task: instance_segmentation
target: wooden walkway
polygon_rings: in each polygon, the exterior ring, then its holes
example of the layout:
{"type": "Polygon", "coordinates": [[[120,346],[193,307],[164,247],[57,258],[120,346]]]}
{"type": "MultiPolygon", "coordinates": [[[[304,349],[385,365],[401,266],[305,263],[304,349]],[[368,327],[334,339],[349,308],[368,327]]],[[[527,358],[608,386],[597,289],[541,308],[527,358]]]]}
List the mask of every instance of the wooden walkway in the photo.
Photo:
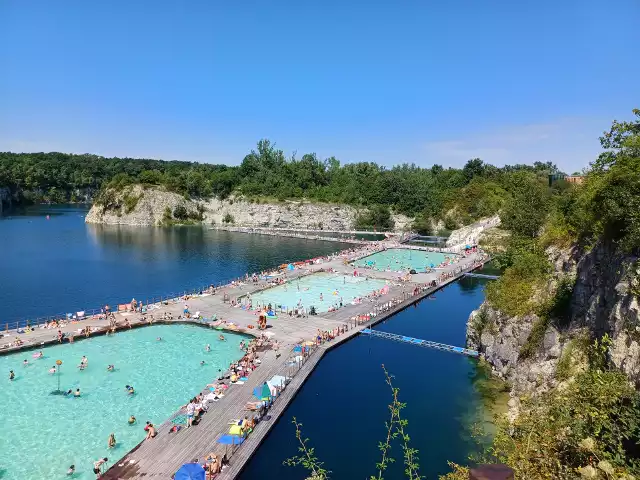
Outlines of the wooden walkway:
{"type": "MultiPolygon", "coordinates": [[[[437,290],[461,277],[465,272],[478,267],[479,257],[462,257],[460,262],[437,272],[413,275],[410,282],[397,282],[398,273],[366,270],[368,277],[390,280],[389,293],[374,300],[367,299],[360,304],[348,305],[334,312],[301,318],[280,314],[277,320],[272,321],[269,330],[280,345],[281,358],[277,358],[272,350],[260,354],[262,363],[249,377],[245,385],[231,385],[221,400],[208,404],[209,409],[197,426],[172,434],[168,433],[172,423],[168,420],[158,426],[158,435],[153,439],[145,440],[112,465],[102,477],[107,480],[144,478],[171,478],[181,465],[197,458],[201,463],[209,452],[231,455],[232,447],[217,444],[217,440],[229,431],[229,421],[253,415],[245,410],[245,403],[254,400],[252,390],[277,374],[292,378],[269,410],[270,420],[260,422],[242,445],[233,447],[229,466],[217,477],[221,480],[235,479],[328,349],[333,348],[356,335],[363,329],[382,321],[437,290]],[[318,330],[324,331],[346,326],[348,330],[334,340],[314,348],[303,364],[290,365],[294,347],[304,341],[314,339],[318,330]],[[449,272],[449,277],[434,287],[425,288],[443,273],[449,272]],[[372,313],[373,317],[366,322],[361,318],[372,313]]],[[[200,311],[205,318],[217,317],[235,323],[234,332],[254,335],[259,332],[247,327],[256,323],[256,315],[223,302],[223,295],[237,298],[267,287],[264,282],[246,285],[230,286],[212,295],[197,296],[186,300],[191,312],[200,311]]],[[[288,280],[322,269],[332,269],[344,275],[353,275],[353,266],[344,263],[344,258],[339,257],[322,264],[287,273],[288,280]]],[[[54,342],[56,330],[38,329],[29,336],[29,348],[41,348],[41,342],[54,342]]],[[[157,318],[166,312],[172,313],[176,322],[185,322],[177,319],[186,301],[181,300],[165,305],[159,305],[150,311],[157,318]]],[[[119,315],[119,321],[126,319],[135,327],[148,324],[133,314],[119,315]]],[[[92,320],[81,322],[82,326],[91,325],[105,330],[106,321],[92,320]]],[[[185,392],[184,403],[199,392],[185,392]]],[[[66,326],[67,331],[77,330],[77,324],[66,326]]],[[[208,327],[209,322],[187,320],[208,327]]]]}

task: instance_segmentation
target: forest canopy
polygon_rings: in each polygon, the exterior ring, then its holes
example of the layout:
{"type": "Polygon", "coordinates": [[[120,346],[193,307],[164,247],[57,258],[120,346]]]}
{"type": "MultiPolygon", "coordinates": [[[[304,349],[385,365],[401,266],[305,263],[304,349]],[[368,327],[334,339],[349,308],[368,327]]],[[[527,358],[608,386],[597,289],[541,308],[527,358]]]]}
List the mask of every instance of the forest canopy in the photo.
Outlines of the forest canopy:
{"type": "Polygon", "coordinates": [[[275,200],[300,199],[364,206],[414,216],[428,229],[428,219],[445,219],[447,211],[452,218],[446,219],[451,227],[496,213],[518,187],[515,181],[523,172],[536,179],[542,185],[546,185],[549,173],[558,173],[557,167],[551,162],[497,167],[486,164],[480,159],[470,159],[462,169],[446,168],[436,164],[428,168],[404,164],[388,168],[371,162],[349,163],[343,165],[335,158],[320,159],[314,153],[288,157],[269,140],[260,140],[255,150],[246,155],[239,166],[231,166],[189,162],[123,158],[106,158],[90,154],[80,155],[57,153],[0,153],[0,187],[8,187],[19,203],[82,201],[93,198],[101,188],[109,186],[118,188],[130,184],[157,185],[189,197],[204,198],[214,196],[225,198],[233,194],[240,194],[250,198],[267,197],[275,200]]]}

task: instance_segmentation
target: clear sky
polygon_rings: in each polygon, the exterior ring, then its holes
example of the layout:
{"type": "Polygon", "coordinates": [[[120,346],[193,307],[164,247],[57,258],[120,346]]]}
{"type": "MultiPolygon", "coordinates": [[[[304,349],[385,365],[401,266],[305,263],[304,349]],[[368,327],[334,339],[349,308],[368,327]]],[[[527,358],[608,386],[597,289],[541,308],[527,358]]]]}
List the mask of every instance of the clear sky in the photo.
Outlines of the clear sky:
{"type": "Polygon", "coordinates": [[[260,138],[269,138],[285,151],[338,157],[342,162],[374,161],[389,165],[405,162],[459,166],[475,155],[494,165],[551,160],[570,172],[586,166],[599,151],[598,136],[615,119],[630,118],[632,108],[640,107],[640,1],[544,0],[529,2],[506,0],[364,0],[235,0],[109,0],[0,0],[0,151],[55,151],[238,164],[260,138]]]}

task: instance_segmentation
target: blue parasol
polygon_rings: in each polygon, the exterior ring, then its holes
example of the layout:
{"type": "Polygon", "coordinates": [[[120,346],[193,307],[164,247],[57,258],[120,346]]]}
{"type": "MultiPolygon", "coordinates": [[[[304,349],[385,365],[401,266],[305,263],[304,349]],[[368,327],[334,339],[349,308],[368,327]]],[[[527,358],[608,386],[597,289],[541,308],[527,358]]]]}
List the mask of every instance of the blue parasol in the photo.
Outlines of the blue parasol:
{"type": "Polygon", "coordinates": [[[243,443],[245,439],[245,438],[240,436],[227,434],[225,435],[224,435],[218,439],[217,443],[228,445],[239,445],[243,443]]]}
{"type": "Polygon", "coordinates": [[[205,480],[205,471],[202,466],[197,463],[189,463],[183,465],[174,475],[174,480],[205,480]]]}

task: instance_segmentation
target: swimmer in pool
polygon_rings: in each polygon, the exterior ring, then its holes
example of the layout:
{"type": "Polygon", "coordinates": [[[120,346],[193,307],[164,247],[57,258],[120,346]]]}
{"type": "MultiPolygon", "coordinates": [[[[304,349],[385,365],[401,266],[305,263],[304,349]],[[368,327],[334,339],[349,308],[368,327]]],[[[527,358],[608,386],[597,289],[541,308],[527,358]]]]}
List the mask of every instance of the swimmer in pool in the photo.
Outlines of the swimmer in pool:
{"type": "Polygon", "coordinates": [[[30,364],[29,363],[27,359],[26,358],[23,362],[23,366],[26,367],[30,364]]]}
{"type": "Polygon", "coordinates": [[[13,370],[10,370],[9,376],[9,380],[13,380],[15,378],[15,374],[14,374],[13,370]]]}
{"type": "Polygon", "coordinates": [[[136,422],[137,421],[135,416],[131,415],[128,420],[128,424],[131,425],[135,424],[136,422]]]}
{"type": "Polygon", "coordinates": [[[133,386],[127,385],[126,384],[125,388],[128,394],[129,395],[133,395],[135,392],[133,386]]]}
{"type": "Polygon", "coordinates": [[[115,447],[117,442],[116,441],[114,433],[112,433],[109,435],[108,442],[108,448],[113,448],[115,447]]]}
{"type": "Polygon", "coordinates": [[[320,301],[323,302],[323,295],[324,294],[320,293],[320,301]]]}
{"type": "Polygon", "coordinates": [[[52,366],[49,370],[48,372],[51,374],[55,374],[56,372],[56,366],[52,366]]]}
{"type": "Polygon", "coordinates": [[[157,337],[156,341],[157,340],[158,341],[162,341],[162,338],[161,337],[157,337]]]}
{"type": "Polygon", "coordinates": [[[210,344],[207,344],[205,348],[205,351],[209,352],[211,351],[211,347],[210,344]]]}
{"type": "Polygon", "coordinates": [[[66,475],[69,476],[73,475],[75,472],[75,465],[71,465],[67,471],[66,475]]]}
{"type": "Polygon", "coordinates": [[[72,395],[73,391],[71,389],[69,390],[62,395],[67,396],[68,396],[72,395]]]}
{"type": "Polygon", "coordinates": [[[219,336],[219,340],[224,341],[225,341],[225,337],[221,334],[219,336]]]}
{"type": "Polygon", "coordinates": [[[205,361],[204,360],[200,362],[200,365],[203,366],[205,365],[205,361]]]}
{"type": "Polygon", "coordinates": [[[79,388],[78,387],[74,393],[74,397],[78,398],[79,397],[81,396],[81,393],[79,388]]]}
{"type": "Polygon", "coordinates": [[[114,365],[108,365],[107,369],[109,372],[113,372],[114,370],[114,365]]]}

